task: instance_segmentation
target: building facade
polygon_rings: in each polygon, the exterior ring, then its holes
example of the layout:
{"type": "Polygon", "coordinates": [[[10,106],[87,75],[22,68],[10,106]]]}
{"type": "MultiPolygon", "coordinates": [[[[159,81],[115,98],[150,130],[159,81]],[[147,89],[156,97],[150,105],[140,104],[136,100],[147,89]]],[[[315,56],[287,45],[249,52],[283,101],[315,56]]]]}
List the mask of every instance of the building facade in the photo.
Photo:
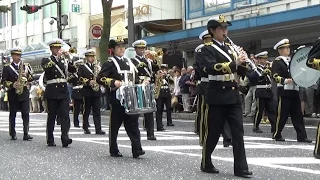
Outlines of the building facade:
{"type": "MultiPolygon", "coordinates": [[[[7,13],[0,13],[0,51],[4,53],[6,49],[17,46],[22,47],[27,47],[27,45],[36,44],[43,42],[47,42],[54,38],[58,38],[57,26],[57,22],[49,23],[53,19],[50,17],[57,17],[57,4],[55,3],[44,7],[34,14],[28,14],[24,11],[20,10],[20,7],[26,5],[40,5],[48,3],[54,0],[2,0],[0,4],[11,6],[12,10],[7,13]]],[[[88,44],[88,34],[83,29],[89,29],[90,1],[84,0],[61,0],[62,8],[62,14],[68,15],[68,25],[63,28],[62,35],[63,39],[69,41],[74,47],[85,48],[88,44]]]]}
{"type": "Polygon", "coordinates": [[[277,52],[273,51],[272,48],[278,41],[284,38],[288,38],[293,46],[292,50],[297,47],[303,44],[308,45],[312,44],[319,36],[318,30],[320,27],[320,0],[185,0],[185,30],[147,37],[143,38],[154,46],[163,47],[167,47],[168,42],[174,42],[179,44],[177,49],[189,52],[187,57],[193,57],[194,48],[201,43],[197,36],[206,29],[206,25],[210,17],[217,16],[221,14],[225,16],[227,20],[231,21],[233,25],[229,29],[229,37],[237,44],[244,47],[250,53],[257,53],[263,50],[268,50],[271,56],[276,56],[277,52]]]}

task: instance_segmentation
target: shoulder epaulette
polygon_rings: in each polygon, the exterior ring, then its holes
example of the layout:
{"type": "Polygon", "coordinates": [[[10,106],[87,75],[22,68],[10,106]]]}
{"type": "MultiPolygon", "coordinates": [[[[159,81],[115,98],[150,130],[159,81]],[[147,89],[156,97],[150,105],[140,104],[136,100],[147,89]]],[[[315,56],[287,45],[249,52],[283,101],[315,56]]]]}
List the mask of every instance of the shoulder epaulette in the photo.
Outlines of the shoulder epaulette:
{"type": "Polygon", "coordinates": [[[210,46],[214,43],[212,42],[206,42],[208,43],[204,43],[204,45],[209,46],[210,46]]]}
{"type": "Polygon", "coordinates": [[[282,58],[280,57],[278,57],[274,60],[282,60],[282,58]]]}
{"type": "Polygon", "coordinates": [[[229,43],[225,43],[226,45],[231,46],[231,44],[229,43]]]}
{"type": "Polygon", "coordinates": [[[11,64],[8,63],[6,64],[3,65],[5,66],[9,66],[11,64]]]}

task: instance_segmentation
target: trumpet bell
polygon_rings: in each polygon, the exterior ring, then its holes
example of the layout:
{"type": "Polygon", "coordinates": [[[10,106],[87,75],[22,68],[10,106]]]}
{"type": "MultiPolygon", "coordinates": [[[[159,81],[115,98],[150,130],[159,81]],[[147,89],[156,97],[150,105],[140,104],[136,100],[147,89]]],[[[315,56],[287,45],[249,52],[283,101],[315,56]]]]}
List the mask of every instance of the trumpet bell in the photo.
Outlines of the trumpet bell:
{"type": "Polygon", "coordinates": [[[131,59],[134,58],[135,58],[136,54],[136,52],[134,48],[132,47],[128,48],[127,48],[124,53],[124,56],[131,59]]]}

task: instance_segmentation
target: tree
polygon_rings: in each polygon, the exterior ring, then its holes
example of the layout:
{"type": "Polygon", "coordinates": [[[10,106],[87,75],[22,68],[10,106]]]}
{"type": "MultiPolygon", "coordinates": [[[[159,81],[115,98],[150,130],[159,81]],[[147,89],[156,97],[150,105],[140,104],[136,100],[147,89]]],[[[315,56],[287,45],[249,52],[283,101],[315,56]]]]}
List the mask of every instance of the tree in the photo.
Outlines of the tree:
{"type": "Polygon", "coordinates": [[[103,29],[102,34],[99,45],[100,54],[100,58],[101,64],[102,64],[107,61],[109,55],[108,52],[109,41],[110,35],[111,17],[111,11],[113,0],[101,0],[102,4],[103,14],[103,29]]]}

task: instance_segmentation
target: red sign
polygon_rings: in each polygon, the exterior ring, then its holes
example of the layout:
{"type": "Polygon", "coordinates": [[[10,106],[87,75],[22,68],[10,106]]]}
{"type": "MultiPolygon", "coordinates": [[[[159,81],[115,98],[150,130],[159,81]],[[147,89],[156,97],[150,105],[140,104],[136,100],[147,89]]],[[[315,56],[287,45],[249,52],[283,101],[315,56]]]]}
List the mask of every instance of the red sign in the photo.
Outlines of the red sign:
{"type": "Polygon", "coordinates": [[[102,35],[102,26],[100,25],[93,25],[92,28],[91,32],[92,32],[93,37],[98,38],[100,38],[102,35]]]}

